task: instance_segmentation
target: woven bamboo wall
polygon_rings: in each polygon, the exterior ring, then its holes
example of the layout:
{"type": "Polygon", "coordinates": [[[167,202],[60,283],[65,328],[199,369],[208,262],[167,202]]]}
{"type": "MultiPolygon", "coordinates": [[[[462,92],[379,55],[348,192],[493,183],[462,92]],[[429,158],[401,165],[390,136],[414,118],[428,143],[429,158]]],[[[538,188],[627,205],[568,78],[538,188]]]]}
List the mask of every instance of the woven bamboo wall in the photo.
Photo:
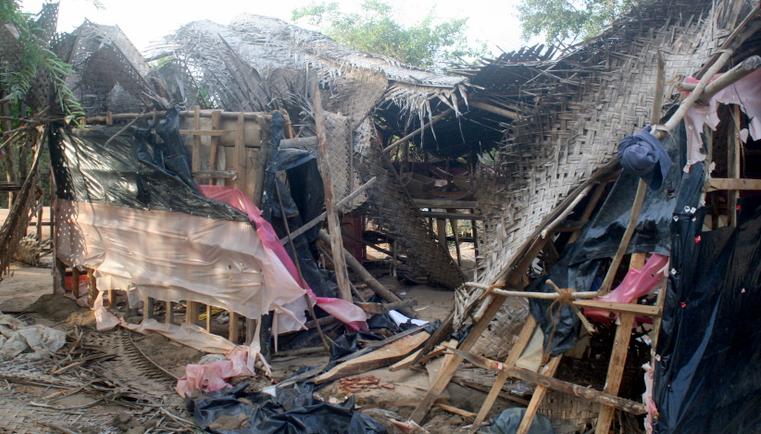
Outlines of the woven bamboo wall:
{"type": "MultiPolygon", "coordinates": [[[[711,1],[655,3],[641,10],[597,41],[571,55],[571,60],[580,66],[572,86],[558,80],[557,88],[576,92],[546,97],[531,117],[514,125],[514,133],[502,152],[502,180],[484,185],[480,199],[486,225],[484,241],[487,268],[480,280],[484,283],[492,283],[514,262],[521,246],[536,235],[543,221],[574,188],[590,177],[593,171],[613,159],[620,139],[648,123],[655,90],[657,51],[662,50],[665,63],[666,95],[672,95],[681,79],[697,70],[716,49],[735,24],[729,17],[732,1],[720,2],[710,11],[711,1]]],[[[516,323],[525,313],[524,300],[513,299],[507,302],[476,346],[475,351],[494,356],[507,350],[516,330],[516,323]]]]}

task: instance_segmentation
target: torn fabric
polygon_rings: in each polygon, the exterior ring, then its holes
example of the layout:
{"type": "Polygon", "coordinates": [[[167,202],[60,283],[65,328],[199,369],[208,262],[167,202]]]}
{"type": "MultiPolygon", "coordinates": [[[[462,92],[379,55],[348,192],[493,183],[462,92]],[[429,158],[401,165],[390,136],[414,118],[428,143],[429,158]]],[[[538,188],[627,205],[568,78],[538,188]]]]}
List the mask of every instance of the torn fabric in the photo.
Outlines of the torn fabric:
{"type": "MultiPolygon", "coordinates": [[[[688,149],[688,166],[705,160],[706,155],[703,149],[703,140],[701,136],[705,125],[715,131],[720,121],[718,114],[718,104],[731,104],[738,105],[743,112],[747,115],[750,121],[748,131],[740,134],[744,142],[749,136],[754,139],[761,139],[761,70],[757,70],[715,94],[709,101],[707,105],[692,105],[685,116],[685,122],[687,127],[688,149]]],[[[690,77],[685,81],[689,83],[698,83],[697,79],[690,77]]],[[[717,74],[714,80],[722,75],[717,74]]]]}
{"type": "MultiPolygon", "coordinates": [[[[256,228],[257,233],[266,251],[282,262],[290,274],[309,295],[319,307],[348,326],[353,331],[368,329],[366,322],[367,318],[365,313],[361,308],[346,300],[330,297],[318,297],[299,275],[298,270],[288,254],[280,243],[273,227],[267,220],[263,218],[262,213],[251,200],[239,190],[233,187],[209,185],[199,185],[200,190],[206,197],[223,202],[246,213],[249,218],[256,228]]],[[[282,325],[278,323],[278,330],[282,331],[282,325]]]]}

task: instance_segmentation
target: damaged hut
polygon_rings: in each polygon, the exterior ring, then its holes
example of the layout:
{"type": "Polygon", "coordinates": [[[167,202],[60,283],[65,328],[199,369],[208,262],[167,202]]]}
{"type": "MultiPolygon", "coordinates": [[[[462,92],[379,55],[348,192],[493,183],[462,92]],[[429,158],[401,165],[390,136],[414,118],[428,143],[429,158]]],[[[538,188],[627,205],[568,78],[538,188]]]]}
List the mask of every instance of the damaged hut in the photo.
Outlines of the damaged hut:
{"type": "Polygon", "coordinates": [[[238,432],[254,431],[306,410],[322,423],[339,413],[337,430],[462,432],[753,432],[759,421],[755,372],[761,265],[759,82],[761,11],[758,4],[727,1],[650,1],[627,14],[601,35],[572,48],[530,47],[442,74],[413,68],[381,56],[350,50],[319,34],[270,18],[245,15],[226,25],[203,21],[186,24],[142,57],[117,28],[87,22],[56,45],[74,69],[67,82],[86,113],[81,123],[45,122],[54,178],[55,287],[94,309],[98,327],[159,333],[204,352],[225,354],[225,360],[189,366],[176,391],[189,399],[193,422],[208,430],[243,414],[238,432]],[[392,275],[453,289],[453,310],[440,324],[416,320],[412,302],[379,281],[362,265],[366,246],[387,255],[392,275]],[[286,347],[297,356],[316,350],[330,353],[330,361],[304,369],[270,388],[228,384],[229,379],[269,370],[270,345],[286,347]],[[372,413],[387,426],[354,412],[356,402],[395,409],[372,413]],[[461,242],[473,243],[476,264],[465,270],[461,242]],[[442,426],[431,412],[458,415],[442,426]]]}

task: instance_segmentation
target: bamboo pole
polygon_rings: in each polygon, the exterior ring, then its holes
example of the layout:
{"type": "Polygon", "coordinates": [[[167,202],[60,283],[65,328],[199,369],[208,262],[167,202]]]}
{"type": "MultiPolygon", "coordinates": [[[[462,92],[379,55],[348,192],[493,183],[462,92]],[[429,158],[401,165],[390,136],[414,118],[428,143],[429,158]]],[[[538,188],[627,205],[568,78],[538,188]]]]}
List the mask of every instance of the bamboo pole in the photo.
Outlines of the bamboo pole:
{"type": "Polygon", "coordinates": [[[314,113],[316,135],[318,139],[318,161],[324,188],[324,196],[328,225],[330,232],[330,243],[337,284],[341,298],[351,302],[352,298],[345,258],[343,254],[343,246],[340,221],[338,211],[335,206],[332,177],[326,160],[328,152],[324,117],[317,80],[312,79],[312,106],[314,113]]]}

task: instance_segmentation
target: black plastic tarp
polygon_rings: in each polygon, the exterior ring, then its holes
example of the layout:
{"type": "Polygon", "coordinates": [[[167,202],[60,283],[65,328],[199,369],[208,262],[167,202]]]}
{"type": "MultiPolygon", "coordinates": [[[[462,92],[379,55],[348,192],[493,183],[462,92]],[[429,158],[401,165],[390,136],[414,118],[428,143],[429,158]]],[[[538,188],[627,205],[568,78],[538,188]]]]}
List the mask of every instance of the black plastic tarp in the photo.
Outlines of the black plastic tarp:
{"type": "MultiPolygon", "coordinates": [[[[661,188],[655,191],[648,189],[639,217],[635,232],[629,244],[627,252],[657,253],[668,256],[670,243],[669,226],[683,174],[682,168],[686,165],[686,135],[683,122],[662,144],[672,160],[673,165],[661,188]]],[[[575,264],[595,259],[612,257],[616,251],[630,218],[632,202],[636,192],[639,178],[633,174],[622,173],[612,188],[600,209],[585,227],[578,241],[574,256],[569,262],[575,264]]]]}
{"type": "MultiPolygon", "coordinates": [[[[660,414],[654,429],[659,433],[761,433],[761,301],[761,216],[757,211],[754,219],[742,223],[737,229],[727,228],[701,233],[704,211],[697,200],[680,201],[671,227],[672,239],[671,273],[659,340],[655,370],[654,397],[660,414]]],[[[695,165],[691,174],[703,178],[702,165],[695,165]]]]}
{"type": "Polygon", "coordinates": [[[210,432],[229,434],[379,434],[386,433],[386,429],[372,418],[354,410],[355,403],[352,398],[341,404],[330,404],[314,398],[312,384],[301,384],[278,390],[277,398],[261,392],[250,392],[246,391],[247,383],[242,383],[232,388],[199,397],[188,401],[187,406],[196,423],[210,432]]]}
{"type": "Polygon", "coordinates": [[[57,197],[73,201],[94,202],[141,209],[182,212],[192,215],[228,220],[249,221],[246,215],[224,204],[207,199],[198,192],[190,177],[189,161],[178,130],[178,113],[171,109],[166,117],[153,130],[162,139],[156,140],[152,131],[136,128],[124,130],[122,126],[96,126],[79,129],[69,129],[61,126],[50,128],[49,144],[57,197]]]}

